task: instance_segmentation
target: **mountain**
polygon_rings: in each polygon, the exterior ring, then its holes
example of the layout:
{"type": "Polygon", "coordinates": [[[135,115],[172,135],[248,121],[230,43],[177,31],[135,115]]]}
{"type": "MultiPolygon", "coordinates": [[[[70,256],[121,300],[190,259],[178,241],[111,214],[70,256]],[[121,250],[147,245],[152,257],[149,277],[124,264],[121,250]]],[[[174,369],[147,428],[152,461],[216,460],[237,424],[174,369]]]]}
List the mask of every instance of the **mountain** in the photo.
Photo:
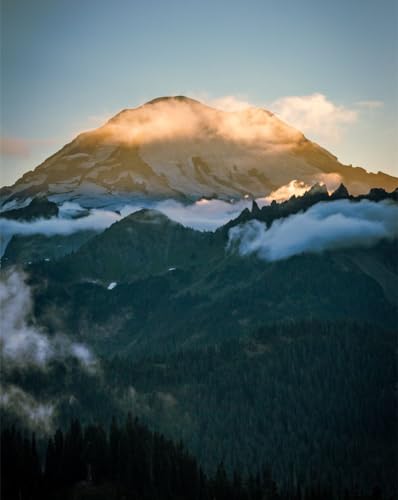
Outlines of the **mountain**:
{"type": "Polygon", "coordinates": [[[380,172],[376,174],[370,173],[361,168],[343,165],[330,153],[265,109],[251,108],[235,112],[227,112],[211,108],[195,100],[181,96],[155,99],[137,108],[123,110],[98,129],[81,134],[32,171],[25,174],[11,187],[3,187],[0,191],[1,203],[21,201],[37,195],[54,196],[53,200],[79,199],[83,205],[105,205],[110,197],[171,198],[189,201],[203,197],[216,197],[226,199],[235,199],[247,196],[256,198],[264,196],[295,179],[311,185],[317,182],[332,184],[342,180],[352,194],[367,193],[372,186],[392,190],[398,186],[398,179],[380,172]]]}
{"type": "Polygon", "coordinates": [[[213,233],[206,233],[188,228],[171,220],[159,211],[148,209],[142,209],[126,217],[83,245],[78,251],[63,260],[61,265],[69,269],[66,274],[69,280],[74,279],[81,280],[86,279],[106,283],[110,281],[132,281],[152,275],[173,272],[182,267],[186,268],[192,265],[200,259],[204,262],[209,262],[217,253],[223,255],[223,246],[214,244],[217,238],[213,233]]]}
{"type": "Polygon", "coordinates": [[[58,215],[59,211],[57,204],[46,199],[47,198],[37,197],[32,199],[28,205],[23,207],[4,211],[1,213],[1,217],[7,219],[25,221],[31,221],[38,218],[49,218],[54,217],[58,215]]]}
{"type": "MultiPolygon", "coordinates": [[[[247,209],[237,218],[214,232],[203,232],[184,227],[155,210],[143,209],[124,218],[100,234],[92,236],[65,256],[53,261],[41,260],[29,266],[29,272],[36,291],[36,313],[50,330],[53,306],[58,303],[65,321],[64,329],[72,335],[77,331],[101,352],[155,352],[160,349],[212,344],[222,338],[239,336],[264,323],[311,318],[319,320],[351,320],[364,321],[388,328],[395,325],[398,305],[394,291],[398,285],[398,275],[394,260],[397,249],[397,240],[386,240],[368,248],[356,247],[319,253],[297,255],[286,260],[271,262],[258,259],[255,255],[243,257],[233,252],[226,251],[230,228],[254,219],[270,225],[274,221],[309,209],[318,203],[336,203],[334,195],[329,196],[325,188],[315,187],[300,198],[293,197],[288,201],[259,209],[254,203],[252,212],[247,209]],[[92,331],[104,333],[93,337],[92,331]]],[[[3,266],[14,262],[12,254],[18,255],[18,248],[27,248],[28,242],[16,241],[3,260],[3,266]]],[[[384,202],[394,203],[396,192],[384,194],[384,202]]],[[[351,197],[352,203],[360,203],[365,197],[351,197]]],[[[345,192],[344,185],[335,192],[341,197],[345,192]]]]}
{"type": "MultiPolygon", "coordinates": [[[[283,260],[269,261],[227,250],[229,231],[247,224],[278,225],[317,208],[347,205],[356,213],[363,207],[386,209],[396,205],[396,191],[373,190],[366,196],[352,197],[342,185],[331,196],[323,186],[315,185],[305,196],[259,208],[255,202],[236,219],[212,233],[185,228],[154,209],[142,209],[118,221],[101,233],[48,238],[44,246],[41,235],[14,237],[2,263],[5,273],[12,273],[11,263],[23,266],[32,297],[32,310],[27,321],[55,343],[59,337],[88,346],[98,360],[97,372],[83,371],[75,358],[55,358],[45,366],[3,369],[4,385],[20,387],[39,401],[54,401],[54,421],[63,427],[77,416],[84,422],[107,422],[130,411],[154,429],[178,441],[182,439],[210,473],[222,461],[229,473],[239,469],[255,475],[260,463],[272,466],[272,475],[284,491],[297,490],[297,499],[303,497],[296,484],[307,488],[324,483],[341,492],[355,485],[355,491],[371,491],[377,485],[396,497],[396,341],[398,272],[396,260],[398,239],[386,238],[371,246],[356,246],[354,240],[349,248],[331,248],[321,253],[302,253],[283,260]],[[25,263],[32,255],[32,264],[25,263]]],[[[333,498],[359,498],[345,494],[333,498]]]]}

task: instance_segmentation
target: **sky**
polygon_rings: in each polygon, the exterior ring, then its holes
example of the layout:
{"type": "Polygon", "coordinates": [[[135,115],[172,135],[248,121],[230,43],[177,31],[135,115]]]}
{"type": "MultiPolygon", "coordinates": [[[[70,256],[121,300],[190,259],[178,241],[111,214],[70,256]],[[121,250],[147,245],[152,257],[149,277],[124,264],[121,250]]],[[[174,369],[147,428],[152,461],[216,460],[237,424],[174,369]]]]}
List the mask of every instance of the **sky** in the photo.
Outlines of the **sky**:
{"type": "Polygon", "coordinates": [[[1,0],[1,166],[0,185],[9,185],[25,172],[32,169],[82,131],[97,127],[122,109],[134,107],[155,97],[167,95],[188,95],[227,109],[239,108],[244,103],[270,109],[336,155],[344,163],[398,175],[398,4],[395,0],[300,0],[199,0],[138,1],[116,0],[1,0]]]}

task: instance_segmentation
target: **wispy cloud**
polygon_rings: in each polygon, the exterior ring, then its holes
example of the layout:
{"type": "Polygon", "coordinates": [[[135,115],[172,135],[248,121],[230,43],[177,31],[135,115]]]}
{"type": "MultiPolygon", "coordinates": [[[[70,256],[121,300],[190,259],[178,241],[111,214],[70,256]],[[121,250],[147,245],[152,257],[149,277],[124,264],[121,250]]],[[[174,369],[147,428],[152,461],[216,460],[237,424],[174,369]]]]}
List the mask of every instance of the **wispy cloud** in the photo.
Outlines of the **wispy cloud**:
{"type": "Polygon", "coordinates": [[[334,103],[321,93],[315,93],[307,96],[289,96],[283,97],[275,101],[271,105],[271,110],[277,113],[283,120],[297,128],[304,133],[309,134],[316,134],[328,140],[339,140],[344,129],[344,127],[357,121],[358,115],[358,111],[334,103]]]}
{"type": "Polygon", "coordinates": [[[25,283],[23,274],[12,270],[0,277],[0,297],[1,311],[0,350],[3,370],[13,366],[26,367],[33,366],[44,369],[52,359],[60,359],[70,357],[76,358],[84,369],[90,372],[96,371],[96,359],[89,349],[83,344],[74,342],[60,333],[51,337],[45,334],[41,328],[30,321],[33,307],[30,288],[25,283]]]}
{"type": "Polygon", "coordinates": [[[0,387],[0,409],[5,409],[12,412],[19,417],[31,427],[35,429],[42,429],[46,431],[50,430],[52,426],[55,410],[55,404],[51,402],[42,402],[38,401],[30,394],[13,384],[2,384],[0,387]]]}
{"type": "Polygon", "coordinates": [[[206,92],[189,92],[186,94],[190,97],[217,109],[225,111],[240,111],[257,106],[250,101],[248,96],[244,94],[232,95],[233,94],[215,97],[206,92]]]}
{"type": "Polygon", "coordinates": [[[309,95],[283,96],[271,102],[254,102],[246,95],[230,95],[214,97],[205,92],[195,92],[188,94],[214,108],[226,111],[242,111],[256,107],[267,109],[275,113],[284,121],[306,134],[318,137],[322,140],[336,142],[340,140],[345,131],[346,127],[358,121],[361,109],[375,109],[383,106],[383,102],[378,100],[359,101],[348,106],[336,103],[324,94],[317,92],[309,95]]]}
{"type": "Polygon", "coordinates": [[[381,108],[384,106],[384,102],[380,100],[365,100],[361,101],[357,101],[356,104],[359,107],[366,109],[376,109],[381,108]]]}

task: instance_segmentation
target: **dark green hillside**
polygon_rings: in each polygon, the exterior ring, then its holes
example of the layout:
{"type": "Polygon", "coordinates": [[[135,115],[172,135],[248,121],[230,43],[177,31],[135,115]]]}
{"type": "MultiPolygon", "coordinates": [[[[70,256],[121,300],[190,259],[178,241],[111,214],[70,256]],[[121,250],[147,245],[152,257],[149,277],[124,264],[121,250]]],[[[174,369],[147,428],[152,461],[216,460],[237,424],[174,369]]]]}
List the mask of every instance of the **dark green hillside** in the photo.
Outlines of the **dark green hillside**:
{"type": "Polygon", "coordinates": [[[65,258],[60,264],[63,270],[58,273],[65,272],[65,276],[68,280],[95,279],[102,281],[133,281],[149,275],[167,272],[170,268],[191,267],[218,254],[223,253],[223,246],[216,246],[217,237],[210,233],[204,233],[187,228],[171,220],[156,210],[143,209],[128,216],[113,225],[84,246],[75,254],[65,258]]]}
{"type": "MultiPolygon", "coordinates": [[[[244,335],[259,325],[276,321],[308,319],[329,320],[355,320],[385,327],[396,326],[398,301],[394,292],[398,287],[398,275],[396,267],[397,241],[383,241],[374,247],[298,255],[282,261],[267,262],[254,257],[241,257],[226,250],[227,240],[226,226],[215,233],[195,231],[172,221],[155,210],[141,210],[121,220],[102,233],[92,238],[75,252],[53,262],[41,262],[29,267],[31,283],[35,284],[36,297],[35,304],[37,318],[51,330],[54,305],[64,320],[64,329],[74,336],[94,342],[99,352],[113,353],[128,350],[135,356],[147,350],[186,348],[211,344],[221,339],[244,335]],[[111,282],[117,285],[111,290],[106,289],[111,282]]],[[[268,222],[311,205],[320,198],[330,200],[347,194],[342,186],[335,195],[329,196],[325,190],[316,188],[301,198],[263,208],[260,215],[257,207],[242,213],[235,223],[245,216],[266,218],[268,222]]],[[[391,196],[383,191],[381,199],[391,196]]]]}
{"type": "Polygon", "coordinates": [[[59,211],[57,204],[48,200],[47,198],[43,197],[37,197],[32,199],[30,203],[25,207],[4,211],[0,213],[0,217],[3,218],[15,220],[30,221],[40,218],[48,218],[57,216],[59,211]]]}
{"type": "Polygon", "coordinates": [[[106,371],[115,385],[135,388],[144,408],[145,395],[162,394],[165,403],[158,402],[158,411],[164,416],[160,421],[156,413],[146,415],[151,424],[177,437],[181,436],[201,460],[211,468],[222,458],[230,469],[246,467],[252,471],[258,463],[271,463],[277,480],[285,485],[291,473],[306,484],[317,482],[348,488],[352,484],[365,485],[369,488],[380,482],[395,489],[396,445],[397,438],[395,384],[398,375],[394,351],[397,340],[395,333],[347,322],[314,322],[288,322],[259,328],[250,335],[202,349],[156,356],[134,363],[128,358],[118,357],[106,364],[106,371]]]}
{"type": "MultiPolygon", "coordinates": [[[[4,384],[14,384],[40,400],[56,402],[55,421],[64,427],[70,418],[80,417],[83,422],[107,421],[130,410],[153,428],[176,440],[182,439],[208,472],[222,460],[229,472],[236,468],[246,474],[254,473],[264,464],[270,464],[280,487],[297,493],[297,484],[309,489],[321,484],[336,491],[335,498],[344,498],[345,488],[354,493],[354,499],[380,485],[388,495],[396,495],[397,443],[396,359],[398,303],[397,241],[381,240],[376,246],[298,255],[272,263],[253,257],[242,257],[226,249],[227,230],[205,233],[185,228],[155,211],[142,210],[116,223],[69,255],[50,262],[40,261],[29,266],[29,279],[34,299],[34,321],[50,335],[62,333],[87,344],[102,360],[96,373],[84,373],[73,360],[53,360],[45,370],[19,369],[5,371],[4,384]]],[[[312,203],[311,198],[292,200],[288,211],[285,205],[270,205],[264,213],[268,222],[298,209],[300,203],[312,203]]],[[[255,205],[252,211],[245,211],[241,217],[261,218],[255,205]]],[[[386,193],[373,193],[382,200],[386,193]]],[[[7,422],[16,415],[5,414],[7,422]]],[[[337,196],[347,196],[342,188],[337,196]]],[[[301,500],[315,498],[298,495],[301,500]]]]}
{"type": "MultiPolygon", "coordinates": [[[[126,264],[125,281],[115,270],[113,274],[96,274],[102,283],[69,280],[74,255],[56,263],[45,263],[36,268],[37,274],[31,277],[32,283],[37,283],[35,306],[37,319],[52,329],[53,307],[59,308],[56,326],[61,316],[64,320],[64,329],[71,335],[93,343],[100,352],[112,353],[130,351],[133,356],[145,351],[170,350],[211,344],[219,340],[243,335],[260,325],[270,322],[301,319],[334,320],[355,320],[385,327],[396,326],[397,307],[393,290],[397,281],[397,274],[389,265],[397,249],[396,243],[383,243],[370,249],[297,256],[287,260],[269,263],[253,258],[226,257],[177,267],[175,271],[168,271],[169,263],[165,263],[154,248],[154,254],[159,256],[152,269],[158,268],[158,273],[132,281],[131,267],[126,264]],[[107,284],[114,279],[119,283],[113,290],[107,290],[107,284]],[[43,286],[45,276],[50,277],[43,286]]],[[[123,254],[128,260],[128,251],[124,255],[122,246],[115,245],[113,252],[120,254],[116,267],[121,262],[123,254]]],[[[95,258],[86,256],[87,269],[95,258]]],[[[79,260],[83,257],[82,248],[76,255],[79,260]]],[[[84,253],[89,250],[90,241],[84,248],[84,253]]],[[[207,236],[197,232],[198,238],[207,236]]]]}
{"type": "Polygon", "coordinates": [[[270,465],[258,468],[257,474],[243,474],[237,470],[229,475],[222,462],[211,475],[204,473],[197,460],[186,450],[181,442],[177,444],[158,433],[152,432],[129,413],[121,426],[114,417],[108,429],[97,422],[82,426],[79,419],[72,420],[66,430],[58,429],[51,436],[46,444],[44,457],[40,457],[36,436],[13,427],[1,429],[1,492],[3,500],[19,500],[27,498],[33,500],[183,500],[301,500],[305,498],[313,500],[380,500],[384,498],[380,484],[359,497],[360,489],[355,486],[342,491],[335,486],[318,483],[308,487],[296,477],[287,488],[280,488],[273,478],[270,465]]]}
{"type": "MultiPolygon", "coordinates": [[[[65,428],[72,417],[88,423],[110,423],[113,414],[121,417],[129,410],[153,428],[176,440],[182,439],[207,472],[212,473],[221,460],[229,472],[236,468],[243,476],[253,473],[266,464],[272,469],[274,478],[282,491],[294,492],[298,484],[305,490],[321,485],[335,492],[335,498],[344,498],[344,490],[370,492],[376,485],[392,497],[397,491],[395,472],[397,467],[396,442],[396,402],[395,385],[398,374],[395,356],[396,332],[345,322],[306,321],[302,322],[285,322],[261,327],[238,339],[220,341],[211,346],[169,353],[145,354],[138,360],[125,354],[101,361],[101,370],[95,374],[85,374],[70,360],[51,363],[45,373],[41,370],[8,371],[3,378],[4,383],[17,384],[36,398],[57,402],[56,424],[65,428]]],[[[15,421],[15,416],[1,414],[3,426],[15,421]]]]}
{"type": "Polygon", "coordinates": [[[15,265],[24,265],[43,260],[48,259],[52,260],[59,259],[64,256],[79,249],[84,243],[97,234],[95,231],[80,231],[67,235],[57,235],[47,236],[39,234],[35,235],[13,236],[8,244],[1,261],[3,267],[15,265]]]}

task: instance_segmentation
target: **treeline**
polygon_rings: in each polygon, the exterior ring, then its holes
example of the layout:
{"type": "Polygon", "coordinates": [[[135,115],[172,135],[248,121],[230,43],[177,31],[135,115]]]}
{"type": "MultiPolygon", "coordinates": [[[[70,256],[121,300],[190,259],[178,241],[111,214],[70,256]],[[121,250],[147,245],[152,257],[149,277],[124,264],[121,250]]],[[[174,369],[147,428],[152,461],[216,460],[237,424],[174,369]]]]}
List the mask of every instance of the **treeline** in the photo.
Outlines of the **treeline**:
{"type": "Polygon", "coordinates": [[[6,500],[70,500],[96,499],[101,500],[126,500],[130,499],[167,500],[187,499],[192,500],[320,500],[382,499],[381,491],[377,488],[368,496],[352,491],[337,492],[318,484],[304,490],[300,483],[292,484],[289,491],[279,491],[269,469],[264,467],[257,474],[242,478],[238,470],[228,476],[223,464],[219,465],[214,475],[210,477],[206,475],[192,455],[187,452],[181,443],[176,444],[157,433],[152,432],[129,413],[125,422],[121,427],[114,418],[107,433],[101,424],[82,426],[79,420],[73,420],[65,433],[59,430],[49,439],[44,457],[40,459],[34,434],[29,437],[15,428],[3,429],[1,433],[1,499],[6,500]]]}

